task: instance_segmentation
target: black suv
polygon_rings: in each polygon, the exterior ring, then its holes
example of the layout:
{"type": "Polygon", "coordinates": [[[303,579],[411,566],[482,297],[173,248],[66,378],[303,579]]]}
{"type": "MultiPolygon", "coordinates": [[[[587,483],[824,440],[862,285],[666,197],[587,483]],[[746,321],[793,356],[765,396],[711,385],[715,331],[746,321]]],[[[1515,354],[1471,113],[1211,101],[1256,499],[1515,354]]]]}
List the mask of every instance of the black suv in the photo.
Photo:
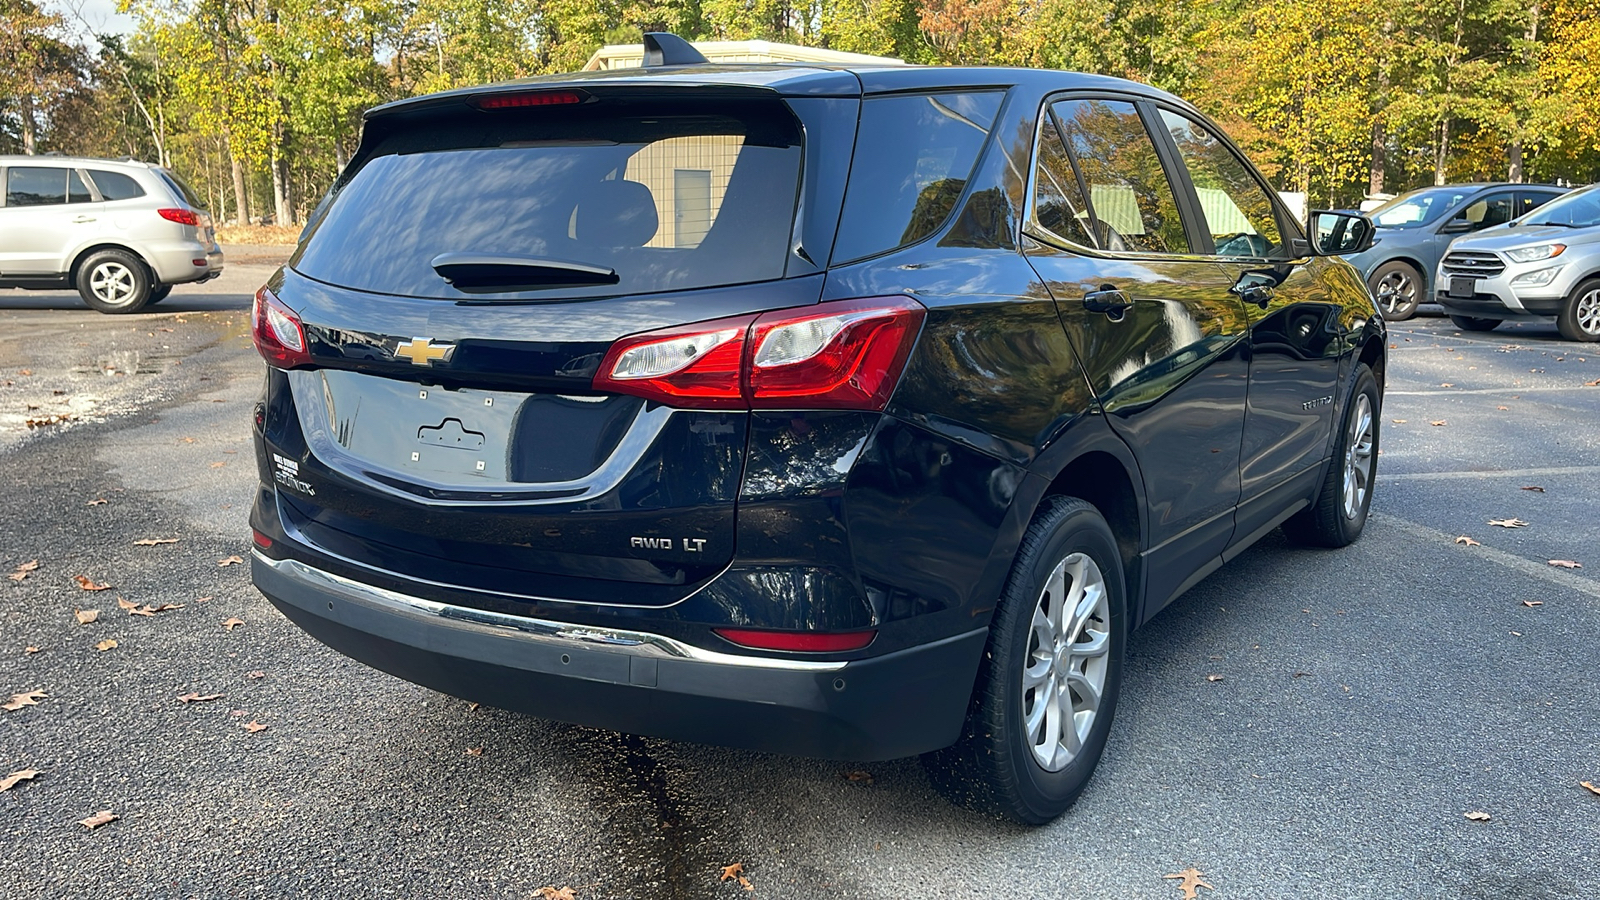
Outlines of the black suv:
{"type": "Polygon", "coordinates": [[[1077,797],[1102,752],[1118,696],[1128,632],[1275,527],[1308,544],[1340,547],[1359,536],[1371,501],[1386,343],[1383,323],[1353,268],[1321,255],[1362,250],[1372,225],[1360,216],[1314,212],[1308,237],[1245,159],[1194,108],[1153,88],[1105,77],[1018,69],[703,64],[681,40],[654,36],[647,68],[536,79],[404,100],[370,111],[359,151],[315,215],[295,256],[257,295],[254,339],[270,367],[255,419],[261,486],[253,508],[255,585],[289,618],[332,647],[374,667],[461,698],[594,727],[800,755],[868,760],[927,753],[938,782],[1027,823],[1051,820],[1077,797]]]}

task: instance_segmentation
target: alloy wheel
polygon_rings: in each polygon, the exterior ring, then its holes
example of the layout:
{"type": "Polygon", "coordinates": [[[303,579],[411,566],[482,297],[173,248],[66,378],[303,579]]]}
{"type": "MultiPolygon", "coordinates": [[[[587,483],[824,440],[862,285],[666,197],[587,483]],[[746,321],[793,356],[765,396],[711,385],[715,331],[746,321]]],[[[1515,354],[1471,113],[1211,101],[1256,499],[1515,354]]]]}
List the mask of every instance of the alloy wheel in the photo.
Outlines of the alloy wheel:
{"type": "Polygon", "coordinates": [[[105,261],[95,266],[91,271],[89,281],[90,289],[94,296],[106,304],[112,306],[120,306],[130,302],[137,290],[137,283],[134,273],[123,264],[113,261],[105,261]]]}
{"type": "Polygon", "coordinates": [[[1600,335],[1600,286],[1586,292],[1579,297],[1574,307],[1574,319],[1579,329],[1588,335],[1600,335]]]}
{"type": "Polygon", "coordinates": [[[1388,316],[1415,304],[1417,288],[1415,281],[1407,271],[1393,271],[1384,276],[1378,283],[1376,294],[1381,311],[1388,316]]]}
{"type": "Polygon", "coordinates": [[[1073,553],[1057,564],[1041,592],[1032,616],[1026,665],[1021,675],[1024,737],[1039,765],[1048,772],[1061,771],[1079,754],[1093,726],[1105,690],[1109,661],[1111,620],[1104,576],[1095,561],[1084,553],[1073,553]]]}
{"type": "Polygon", "coordinates": [[[1371,402],[1365,392],[1355,395],[1355,407],[1352,412],[1344,458],[1343,511],[1346,519],[1355,520],[1363,509],[1372,478],[1373,462],[1373,416],[1371,402]]]}

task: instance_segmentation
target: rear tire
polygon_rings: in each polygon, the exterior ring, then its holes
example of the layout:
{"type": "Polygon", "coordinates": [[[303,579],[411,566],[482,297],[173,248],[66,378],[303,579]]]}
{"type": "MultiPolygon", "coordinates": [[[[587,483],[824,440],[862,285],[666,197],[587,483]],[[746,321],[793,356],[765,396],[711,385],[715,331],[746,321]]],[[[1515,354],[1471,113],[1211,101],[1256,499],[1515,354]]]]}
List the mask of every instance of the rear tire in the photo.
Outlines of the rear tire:
{"type": "Polygon", "coordinates": [[[1081,499],[1059,497],[1048,500],[1025,535],[995,615],[962,739],[953,747],[924,757],[934,783],[954,801],[999,812],[1022,824],[1039,825],[1053,820],[1071,806],[1086,785],[1104,749],[1120,691],[1127,626],[1122,563],[1113,533],[1096,508],[1081,499]]]}
{"type": "Polygon", "coordinates": [[[1335,548],[1347,546],[1360,537],[1369,513],[1375,479],[1379,442],[1379,416],[1381,402],[1375,378],[1370,368],[1364,363],[1357,366],[1334,454],[1320,490],[1312,504],[1283,523],[1283,531],[1292,542],[1308,546],[1335,548]]]}
{"type": "Polygon", "coordinates": [[[1374,271],[1368,282],[1368,287],[1381,314],[1386,321],[1395,322],[1408,320],[1414,316],[1421,301],[1423,279],[1421,273],[1409,263],[1397,260],[1383,264],[1374,271]]]}
{"type": "Polygon", "coordinates": [[[1590,279],[1579,284],[1564,303],[1557,317],[1557,327],[1563,338],[1573,341],[1590,342],[1600,341],[1600,279],[1590,279]]]}
{"type": "Polygon", "coordinates": [[[121,314],[136,312],[148,304],[151,295],[152,281],[150,273],[141,260],[130,252],[118,249],[107,249],[96,252],[83,261],[77,271],[76,285],[82,299],[92,308],[102,313],[121,314]]]}
{"type": "Polygon", "coordinates": [[[174,286],[167,284],[161,284],[154,287],[151,292],[146,305],[152,305],[161,301],[170,295],[174,286]]]}
{"type": "Polygon", "coordinates": [[[1471,317],[1454,315],[1449,315],[1451,322],[1457,327],[1465,331],[1484,332],[1493,330],[1501,324],[1503,320],[1499,319],[1471,317]]]}

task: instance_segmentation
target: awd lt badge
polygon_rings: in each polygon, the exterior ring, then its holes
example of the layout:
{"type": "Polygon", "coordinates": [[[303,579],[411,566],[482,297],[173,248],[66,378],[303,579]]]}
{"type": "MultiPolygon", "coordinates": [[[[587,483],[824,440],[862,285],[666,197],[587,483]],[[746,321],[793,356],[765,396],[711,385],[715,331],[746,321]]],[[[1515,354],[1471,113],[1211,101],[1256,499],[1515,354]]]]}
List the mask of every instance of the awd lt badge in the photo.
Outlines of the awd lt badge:
{"type": "Polygon", "coordinates": [[[435,344],[431,338],[415,337],[408,342],[399,343],[394,352],[395,359],[406,359],[416,366],[430,366],[436,361],[449,362],[457,345],[445,343],[435,344]]]}

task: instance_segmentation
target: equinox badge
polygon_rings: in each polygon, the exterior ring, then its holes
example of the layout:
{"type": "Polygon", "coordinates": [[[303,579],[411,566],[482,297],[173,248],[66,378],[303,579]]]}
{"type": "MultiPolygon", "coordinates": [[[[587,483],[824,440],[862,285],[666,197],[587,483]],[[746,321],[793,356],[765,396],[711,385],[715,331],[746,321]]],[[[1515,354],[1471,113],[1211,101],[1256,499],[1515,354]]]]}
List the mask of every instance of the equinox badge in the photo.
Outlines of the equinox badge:
{"type": "Polygon", "coordinates": [[[434,344],[431,338],[414,337],[408,342],[399,344],[393,353],[397,360],[402,358],[407,359],[414,365],[430,367],[435,360],[448,362],[456,348],[455,344],[434,344]]]}

